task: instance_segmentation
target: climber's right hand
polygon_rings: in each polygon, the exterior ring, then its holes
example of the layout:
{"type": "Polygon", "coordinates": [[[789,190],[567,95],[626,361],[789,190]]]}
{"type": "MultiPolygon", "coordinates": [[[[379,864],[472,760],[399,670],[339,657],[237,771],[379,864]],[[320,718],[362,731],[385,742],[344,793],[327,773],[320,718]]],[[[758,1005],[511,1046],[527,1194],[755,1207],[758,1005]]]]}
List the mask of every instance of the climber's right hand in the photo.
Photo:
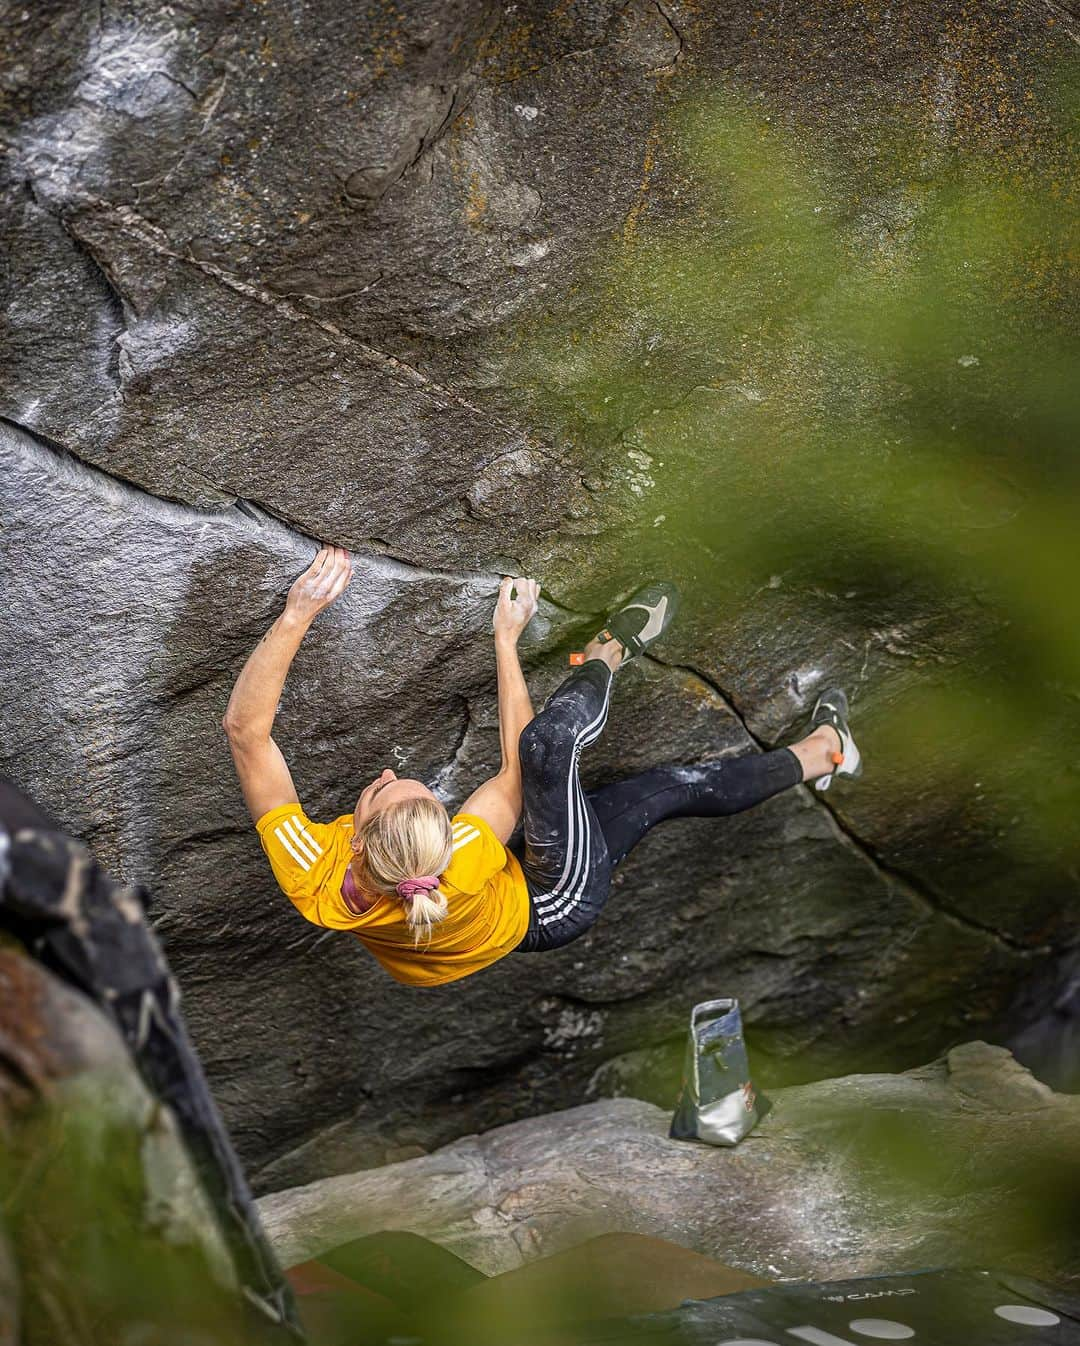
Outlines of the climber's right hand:
{"type": "Polygon", "coordinates": [[[290,587],[286,604],[286,614],[304,622],[309,622],[339,597],[351,580],[353,567],[350,553],[346,549],[335,547],[324,547],[317,554],[311,565],[290,587]]]}

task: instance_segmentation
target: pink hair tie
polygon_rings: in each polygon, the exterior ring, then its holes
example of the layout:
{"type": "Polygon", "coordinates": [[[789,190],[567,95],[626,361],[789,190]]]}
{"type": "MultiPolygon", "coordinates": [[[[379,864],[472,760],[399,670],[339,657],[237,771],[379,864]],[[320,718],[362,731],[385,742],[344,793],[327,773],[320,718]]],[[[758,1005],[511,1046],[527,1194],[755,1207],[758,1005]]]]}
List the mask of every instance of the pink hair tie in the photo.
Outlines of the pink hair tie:
{"type": "Polygon", "coordinates": [[[410,899],[418,893],[428,893],[439,886],[439,877],[434,875],[428,875],[403,880],[396,885],[396,892],[404,899],[410,899]]]}

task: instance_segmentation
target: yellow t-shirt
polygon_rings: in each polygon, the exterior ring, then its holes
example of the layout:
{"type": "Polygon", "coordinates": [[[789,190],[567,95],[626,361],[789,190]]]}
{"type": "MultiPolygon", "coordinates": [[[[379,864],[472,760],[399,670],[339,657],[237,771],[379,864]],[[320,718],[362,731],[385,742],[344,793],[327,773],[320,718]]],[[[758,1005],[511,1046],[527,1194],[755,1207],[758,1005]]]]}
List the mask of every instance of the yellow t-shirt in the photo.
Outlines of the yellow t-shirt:
{"type": "Polygon", "coordinates": [[[397,981],[414,985],[437,985],[464,977],[508,954],[523,939],[529,923],[529,902],[525,880],[519,862],[500,842],[484,819],[462,812],[452,818],[453,850],[449,865],[440,877],[440,889],[447,897],[448,915],[433,927],[431,940],[416,947],[401,902],[381,896],[373,907],[359,915],[348,908],[340,888],[352,856],[350,841],[353,830],[353,815],[345,815],[328,824],[312,823],[298,803],[272,809],[255,824],[277,882],[301,914],[315,925],[353,932],[397,981]]]}

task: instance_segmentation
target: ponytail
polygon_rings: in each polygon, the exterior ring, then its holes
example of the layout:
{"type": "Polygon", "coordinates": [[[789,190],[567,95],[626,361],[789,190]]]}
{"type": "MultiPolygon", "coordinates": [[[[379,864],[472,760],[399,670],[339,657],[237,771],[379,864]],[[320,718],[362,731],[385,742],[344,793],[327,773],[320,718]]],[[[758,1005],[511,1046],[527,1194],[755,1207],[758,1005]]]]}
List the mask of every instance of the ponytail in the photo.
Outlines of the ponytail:
{"type": "Polygon", "coordinates": [[[411,897],[405,897],[401,899],[405,910],[407,923],[414,936],[414,946],[430,942],[433,926],[445,918],[448,911],[447,897],[437,888],[426,891],[414,893],[411,897]]]}
{"type": "Polygon", "coordinates": [[[449,817],[444,806],[432,797],[415,797],[390,805],[373,815],[361,832],[367,874],[373,887],[384,895],[401,902],[416,947],[431,940],[433,926],[445,919],[448,911],[447,897],[438,887],[438,877],[448,867],[452,853],[452,833],[449,817]]]}

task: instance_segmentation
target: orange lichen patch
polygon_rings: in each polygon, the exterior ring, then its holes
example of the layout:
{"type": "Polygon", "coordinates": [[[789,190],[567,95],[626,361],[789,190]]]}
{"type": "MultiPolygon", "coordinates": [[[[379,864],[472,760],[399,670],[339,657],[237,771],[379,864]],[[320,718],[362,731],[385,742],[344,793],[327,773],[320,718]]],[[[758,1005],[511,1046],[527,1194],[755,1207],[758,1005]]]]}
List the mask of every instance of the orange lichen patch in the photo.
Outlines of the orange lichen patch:
{"type": "Polygon", "coordinates": [[[473,226],[478,225],[487,210],[488,199],[482,188],[479,172],[475,169],[470,173],[467,192],[465,210],[465,217],[468,223],[473,226]]]}
{"type": "Polygon", "coordinates": [[[404,20],[401,11],[392,3],[384,3],[377,6],[369,6],[366,13],[369,22],[372,45],[369,58],[371,79],[379,79],[392,68],[399,68],[405,64],[405,49],[404,20]]]}
{"type": "Polygon", "coordinates": [[[543,61],[531,47],[532,25],[524,24],[512,29],[500,37],[499,32],[482,38],[477,45],[477,53],[480,63],[485,67],[490,78],[496,83],[513,81],[539,68],[543,61]]]}
{"type": "Polygon", "coordinates": [[[922,104],[927,110],[927,118],[950,145],[961,147],[991,147],[1030,137],[1035,129],[1032,115],[1036,101],[1030,89],[1025,86],[1023,37],[1001,13],[964,8],[960,17],[947,18],[942,22],[938,50],[933,53],[934,71],[922,82],[922,104]]]}
{"type": "Polygon", "coordinates": [[[451,171],[457,180],[463,178],[467,173],[472,175],[470,180],[478,176],[473,166],[473,162],[465,142],[470,133],[474,131],[476,123],[473,114],[464,111],[452,124],[445,138],[444,143],[449,152],[449,159],[451,171]]]}
{"type": "MultiPolygon", "coordinates": [[[[1017,109],[1030,103],[1023,90],[1022,69],[1043,65],[1058,44],[1061,28],[1036,27],[1028,6],[966,4],[951,0],[938,5],[886,6],[863,0],[823,0],[800,25],[781,20],[785,7],[756,6],[746,16],[747,34],[767,49],[774,78],[783,85],[798,72],[808,71],[811,85],[824,59],[835,69],[842,62],[864,70],[863,87],[849,86],[844,90],[846,124],[864,118],[879,121],[885,109],[878,96],[877,72],[895,89],[891,96],[898,106],[918,114],[943,142],[963,148],[1005,143],[1028,130],[1017,116],[1017,109]],[[903,58],[890,61],[890,52],[903,58]]],[[[829,99],[799,109],[813,120],[831,120],[837,108],[829,99]]]]}
{"type": "Polygon", "coordinates": [[[638,221],[645,204],[656,160],[656,152],[659,144],[660,132],[659,127],[654,124],[647,138],[640,182],[635,200],[624,222],[622,236],[624,246],[631,247],[636,240],[638,221]]]}
{"type": "MultiPolygon", "coordinates": [[[[404,65],[405,59],[404,53],[398,46],[390,45],[381,45],[372,50],[372,79],[381,78],[391,68],[398,68],[404,65]]],[[[397,37],[397,33],[391,36],[397,37]]]]}

